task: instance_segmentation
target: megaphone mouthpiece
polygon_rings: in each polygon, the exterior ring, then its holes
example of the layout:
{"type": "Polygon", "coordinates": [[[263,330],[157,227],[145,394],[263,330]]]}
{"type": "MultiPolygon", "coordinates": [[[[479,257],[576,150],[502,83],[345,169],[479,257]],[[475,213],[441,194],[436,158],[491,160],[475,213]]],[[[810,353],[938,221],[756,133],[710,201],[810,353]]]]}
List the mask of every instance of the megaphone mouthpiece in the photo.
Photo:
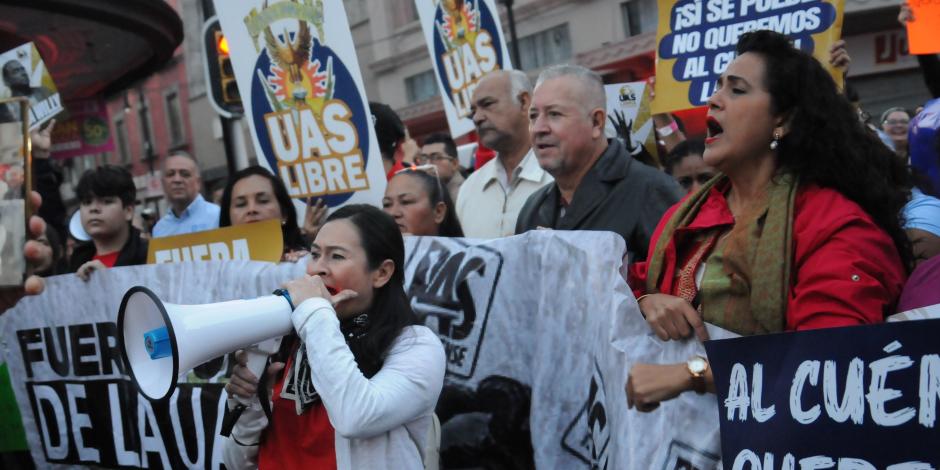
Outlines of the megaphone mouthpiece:
{"type": "Polygon", "coordinates": [[[172,352],[172,348],[170,343],[168,331],[166,327],[160,327],[144,333],[144,339],[145,349],[153,360],[171,356],[172,352]]]}

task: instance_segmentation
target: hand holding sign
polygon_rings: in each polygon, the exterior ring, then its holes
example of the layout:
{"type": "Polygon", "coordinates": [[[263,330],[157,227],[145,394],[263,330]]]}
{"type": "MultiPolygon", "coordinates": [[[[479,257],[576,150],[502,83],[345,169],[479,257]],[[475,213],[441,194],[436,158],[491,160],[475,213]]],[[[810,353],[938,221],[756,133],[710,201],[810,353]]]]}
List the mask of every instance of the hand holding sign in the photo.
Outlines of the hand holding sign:
{"type": "Polygon", "coordinates": [[[681,298],[664,294],[652,294],[641,297],[638,303],[642,312],[653,331],[662,341],[686,339],[694,332],[701,341],[709,340],[708,334],[701,316],[690,303],[681,298]]]}
{"type": "Polygon", "coordinates": [[[842,72],[843,76],[848,75],[849,68],[851,61],[851,59],[846,49],[846,45],[845,40],[840,39],[832,44],[829,49],[829,64],[842,72]]]}
{"type": "Polygon", "coordinates": [[[328,212],[327,207],[323,198],[308,198],[303,225],[301,230],[308,243],[312,243],[320,229],[325,222],[328,212]]]}
{"type": "Polygon", "coordinates": [[[39,129],[33,129],[30,133],[30,138],[32,142],[32,154],[34,158],[39,158],[41,159],[49,157],[52,144],[51,136],[56,123],[56,119],[52,119],[46,126],[39,129]]]}
{"type": "Polygon", "coordinates": [[[692,390],[691,377],[684,364],[671,364],[667,365],[653,364],[640,364],[634,365],[629,374],[626,389],[628,407],[635,408],[641,412],[649,412],[655,410],[661,402],[673,399],[681,393],[688,390],[692,390]]]}
{"type": "MultiPolygon", "coordinates": [[[[25,295],[38,295],[44,290],[44,281],[39,277],[31,274],[21,286],[7,287],[0,288],[0,314],[12,307],[25,295]]],[[[23,253],[29,265],[33,267],[42,265],[50,262],[51,252],[47,250],[42,250],[41,244],[34,240],[28,240],[24,246],[23,253]]],[[[46,223],[39,216],[31,216],[28,224],[28,228],[31,238],[38,238],[46,231],[46,223]]],[[[33,209],[37,211],[41,203],[41,196],[34,190],[31,195],[32,199],[33,209]]]]}

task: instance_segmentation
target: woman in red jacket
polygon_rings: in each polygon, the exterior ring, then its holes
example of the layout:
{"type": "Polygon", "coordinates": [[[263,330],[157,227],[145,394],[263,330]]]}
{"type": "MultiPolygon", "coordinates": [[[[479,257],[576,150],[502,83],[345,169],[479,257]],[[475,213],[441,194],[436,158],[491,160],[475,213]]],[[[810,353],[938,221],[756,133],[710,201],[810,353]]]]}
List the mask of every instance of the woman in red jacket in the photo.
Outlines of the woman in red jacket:
{"type": "MultiPolygon", "coordinates": [[[[693,335],[706,340],[705,321],[742,335],[746,335],[881,322],[887,313],[892,313],[911,261],[910,247],[899,222],[899,214],[909,195],[909,177],[903,163],[860,125],[849,103],[840,94],[831,77],[813,57],[793,47],[785,36],[767,30],[744,34],[737,45],[737,58],[728,66],[708,104],[705,162],[722,173],[668,211],[654,234],[647,261],[630,267],[630,280],[640,308],[653,331],[663,340],[677,340],[693,335]]],[[[707,359],[695,357],[680,365],[635,364],[627,382],[628,402],[645,412],[687,390],[715,390],[707,359]]]]}

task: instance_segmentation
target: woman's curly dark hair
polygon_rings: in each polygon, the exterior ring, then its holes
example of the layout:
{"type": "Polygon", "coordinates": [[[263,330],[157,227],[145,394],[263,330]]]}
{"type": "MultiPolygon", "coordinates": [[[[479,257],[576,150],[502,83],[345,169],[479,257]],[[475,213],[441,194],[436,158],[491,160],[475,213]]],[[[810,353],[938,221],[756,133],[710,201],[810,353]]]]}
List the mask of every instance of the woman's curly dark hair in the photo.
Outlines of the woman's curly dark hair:
{"type": "Polygon", "coordinates": [[[810,55],[793,47],[786,36],[770,31],[756,31],[742,35],[736,47],[738,55],[750,52],[762,56],[765,63],[765,86],[771,96],[774,115],[781,115],[789,124],[789,131],[779,142],[777,152],[780,169],[797,175],[803,183],[811,183],[836,190],[856,203],[872,217],[875,223],[890,235],[906,268],[910,270],[912,263],[911,245],[902,228],[902,209],[910,197],[911,177],[905,163],[860,123],[850,103],[839,91],[829,73],[810,55]]]}

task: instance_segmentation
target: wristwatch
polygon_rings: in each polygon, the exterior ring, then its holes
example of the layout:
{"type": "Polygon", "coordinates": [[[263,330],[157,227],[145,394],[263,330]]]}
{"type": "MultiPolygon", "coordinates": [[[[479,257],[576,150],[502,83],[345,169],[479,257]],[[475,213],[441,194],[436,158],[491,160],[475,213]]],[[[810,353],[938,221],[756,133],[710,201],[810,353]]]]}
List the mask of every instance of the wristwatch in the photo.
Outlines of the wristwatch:
{"type": "Polygon", "coordinates": [[[706,358],[701,356],[694,356],[687,361],[686,365],[692,380],[693,390],[698,394],[705,394],[706,388],[705,375],[708,369],[709,364],[706,358]]]}

